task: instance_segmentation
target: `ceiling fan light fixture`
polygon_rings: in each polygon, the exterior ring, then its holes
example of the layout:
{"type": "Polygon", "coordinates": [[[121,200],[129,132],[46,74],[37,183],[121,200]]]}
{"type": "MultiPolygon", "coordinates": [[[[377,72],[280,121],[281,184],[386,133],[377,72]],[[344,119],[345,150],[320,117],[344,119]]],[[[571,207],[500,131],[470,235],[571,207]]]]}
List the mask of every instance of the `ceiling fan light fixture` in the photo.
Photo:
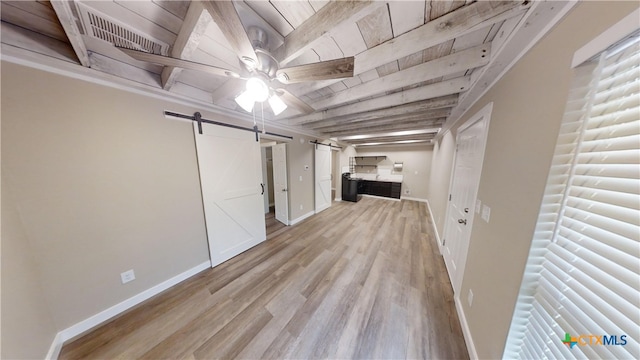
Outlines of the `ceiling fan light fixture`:
{"type": "Polygon", "coordinates": [[[273,112],[276,116],[283,112],[287,107],[287,105],[283,102],[281,98],[274,94],[268,99],[271,108],[273,112]]]}
{"type": "Polygon", "coordinates": [[[248,79],[246,85],[246,92],[244,93],[249,93],[252,97],[254,101],[262,102],[268,99],[269,93],[269,88],[267,84],[261,79],[256,77],[251,77],[253,78],[248,79]]]}
{"type": "Polygon", "coordinates": [[[248,112],[252,112],[255,102],[253,95],[248,91],[245,91],[235,98],[236,103],[241,106],[244,110],[248,112]]]}

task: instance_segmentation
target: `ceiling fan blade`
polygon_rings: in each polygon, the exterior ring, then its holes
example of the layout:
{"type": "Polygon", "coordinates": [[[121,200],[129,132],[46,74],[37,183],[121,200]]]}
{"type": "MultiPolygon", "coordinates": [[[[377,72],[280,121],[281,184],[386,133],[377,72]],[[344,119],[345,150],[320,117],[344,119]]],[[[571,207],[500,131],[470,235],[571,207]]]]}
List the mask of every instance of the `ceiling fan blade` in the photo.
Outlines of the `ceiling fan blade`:
{"type": "Polygon", "coordinates": [[[251,42],[242,24],[239,16],[234,6],[232,1],[215,1],[214,0],[201,2],[210,14],[215,23],[216,23],[227,40],[240,59],[248,65],[254,67],[258,65],[258,59],[255,53],[251,42]]]}
{"type": "Polygon", "coordinates": [[[295,83],[307,81],[315,81],[353,77],[354,68],[354,57],[347,57],[345,58],[295,66],[283,68],[277,71],[277,77],[286,83],[295,83]]]}
{"type": "Polygon", "coordinates": [[[281,89],[275,89],[276,92],[286,104],[295,108],[306,114],[311,113],[316,110],[288,91],[284,89],[280,88],[281,89]]]}
{"type": "Polygon", "coordinates": [[[230,70],[209,65],[186,60],[148,53],[141,51],[118,47],[118,49],[136,60],[148,62],[168,66],[170,66],[205,72],[215,75],[225,77],[239,78],[240,75],[230,70]]]}

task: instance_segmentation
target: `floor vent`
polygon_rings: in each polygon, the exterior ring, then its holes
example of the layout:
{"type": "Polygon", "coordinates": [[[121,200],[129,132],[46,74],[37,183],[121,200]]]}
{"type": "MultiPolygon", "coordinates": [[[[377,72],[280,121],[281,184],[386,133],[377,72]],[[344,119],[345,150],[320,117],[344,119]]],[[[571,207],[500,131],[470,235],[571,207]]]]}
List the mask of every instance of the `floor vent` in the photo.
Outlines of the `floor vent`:
{"type": "Polygon", "coordinates": [[[167,56],[169,48],[167,44],[151,37],[136,30],[82,3],[77,2],[80,16],[86,34],[114,44],[115,46],[144,51],[167,56]]]}

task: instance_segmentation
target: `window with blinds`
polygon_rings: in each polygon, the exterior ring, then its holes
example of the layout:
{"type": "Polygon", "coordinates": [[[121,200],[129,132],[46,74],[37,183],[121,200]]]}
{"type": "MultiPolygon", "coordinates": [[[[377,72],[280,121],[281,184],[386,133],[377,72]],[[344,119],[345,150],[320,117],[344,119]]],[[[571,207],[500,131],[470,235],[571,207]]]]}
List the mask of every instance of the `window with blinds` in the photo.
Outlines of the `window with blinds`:
{"type": "Polygon", "coordinates": [[[504,354],[505,359],[640,359],[640,67],[640,34],[636,33],[575,70],[575,77],[563,119],[533,240],[504,354]]]}

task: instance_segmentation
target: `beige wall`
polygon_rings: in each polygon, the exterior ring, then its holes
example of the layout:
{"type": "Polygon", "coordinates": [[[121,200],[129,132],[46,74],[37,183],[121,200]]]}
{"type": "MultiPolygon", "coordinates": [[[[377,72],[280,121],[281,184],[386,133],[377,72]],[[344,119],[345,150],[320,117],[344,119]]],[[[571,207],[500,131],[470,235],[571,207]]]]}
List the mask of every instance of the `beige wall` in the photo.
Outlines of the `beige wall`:
{"type": "MultiPolygon", "coordinates": [[[[190,114],[200,110],[205,118],[229,122],[239,122],[206,111],[3,62],[2,67],[2,207],[8,207],[7,217],[14,211],[21,223],[2,230],[3,314],[17,314],[2,318],[2,343],[33,336],[33,346],[28,348],[17,342],[3,348],[3,358],[44,357],[43,346],[51,344],[54,334],[202,263],[209,259],[196,158],[192,122],[163,118],[163,109],[190,114]],[[135,270],[136,280],[124,285],[120,284],[120,273],[130,269],[135,270]],[[6,290],[13,290],[12,298],[5,302],[6,290]],[[6,202],[6,193],[12,193],[13,203],[6,202]],[[20,235],[19,224],[24,227],[24,236],[20,235]],[[3,282],[10,273],[12,282],[3,282]],[[40,285],[43,296],[36,296],[40,285]],[[14,253],[13,261],[4,261],[14,253]]],[[[289,132],[271,129],[275,132],[296,137],[288,146],[290,189],[290,214],[293,219],[313,209],[313,145],[289,132]]]]}
{"type": "MultiPolygon", "coordinates": [[[[377,164],[379,168],[393,169],[393,162],[403,162],[403,172],[394,173],[403,175],[402,192],[402,196],[419,199],[427,199],[428,185],[430,179],[431,165],[433,146],[429,145],[414,145],[412,146],[392,146],[369,148],[356,148],[357,156],[369,156],[382,155],[387,156],[386,160],[381,161],[377,164]],[[408,189],[409,194],[405,193],[408,189]]],[[[375,170],[370,171],[375,173],[375,170]]]]}
{"type": "MultiPolygon", "coordinates": [[[[501,358],[542,197],[572,74],[570,65],[573,54],[576,50],[637,7],[638,2],[585,2],[579,4],[560,24],[527,54],[466,114],[461,123],[477,112],[489,102],[494,102],[478,197],[483,203],[491,207],[490,224],[478,219],[474,222],[469,250],[460,297],[463,308],[479,358],[484,359],[501,358]],[[466,299],[470,289],[474,294],[473,306],[469,306],[466,299]]],[[[429,195],[436,218],[444,218],[446,203],[441,195],[447,193],[453,155],[452,137],[445,136],[434,151],[434,168],[429,195]]],[[[440,232],[443,228],[442,220],[438,225],[440,232]]]]}
{"type": "Polygon", "coordinates": [[[6,63],[2,64],[2,153],[3,193],[10,187],[26,231],[56,327],[61,330],[208,260],[208,255],[191,122],[164,119],[162,112],[167,107],[189,113],[195,110],[166,104],[161,101],[6,63]],[[136,280],[125,285],[120,284],[120,273],[130,269],[135,270],[136,280]]]}
{"type": "MultiPolygon", "coordinates": [[[[34,359],[43,358],[47,353],[57,331],[46,302],[38,268],[34,258],[33,251],[27,239],[18,210],[10,190],[3,185],[2,198],[2,229],[1,233],[2,241],[2,259],[1,266],[2,298],[1,306],[2,320],[0,331],[2,335],[2,346],[0,358],[5,359],[34,359]]],[[[5,174],[1,182],[5,183],[5,174]]]]}

